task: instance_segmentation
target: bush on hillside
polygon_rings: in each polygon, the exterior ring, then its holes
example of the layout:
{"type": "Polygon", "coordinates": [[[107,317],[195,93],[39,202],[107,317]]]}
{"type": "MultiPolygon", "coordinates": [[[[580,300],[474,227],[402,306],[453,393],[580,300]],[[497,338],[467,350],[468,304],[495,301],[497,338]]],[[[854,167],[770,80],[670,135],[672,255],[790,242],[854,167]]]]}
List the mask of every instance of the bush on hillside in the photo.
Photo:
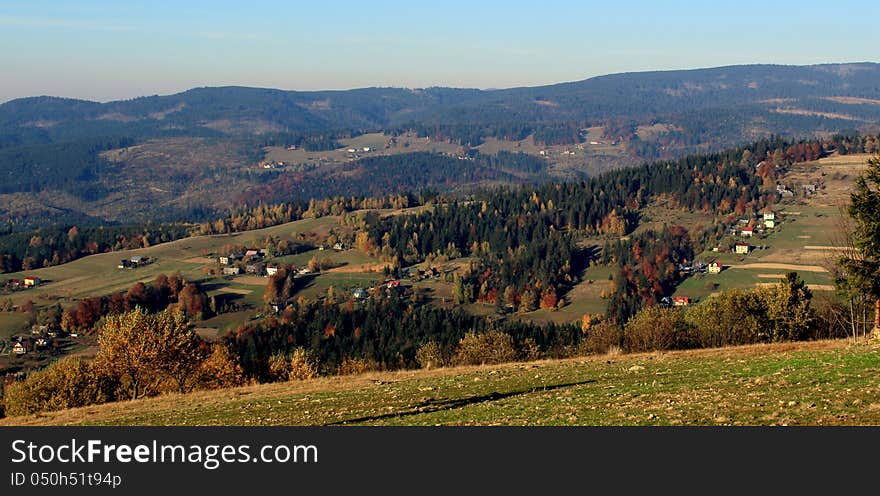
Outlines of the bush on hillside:
{"type": "Polygon", "coordinates": [[[314,378],[319,375],[319,365],[318,360],[314,353],[304,348],[295,348],[290,356],[288,380],[304,380],[314,378]]]}
{"type": "Polygon", "coordinates": [[[289,378],[291,361],[289,356],[282,352],[276,352],[268,359],[268,374],[269,382],[287,381],[289,378]]]}
{"type": "Polygon", "coordinates": [[[338,367],[336,373],[339,375],[355,375],[373,371],[378,371],[382,369],[381,364],[373,359],[363,358],[344,357],[338,367]]]}
{"type": "Polygon", "coordinates": [[[452,362],[457,365],[470,365],[493,364],[515,361],[518,354],[511,336],[502,332],[495,330],[482,333],[468,332],[459,342],[452,362]]]}
{"type": "Polygon", "coordinates": [[[5,389],[5,404],[6,414],[10,416],[25,415],[43,411],[52,411],[103,403],[115,399],[116,382],[104,375],[98,374],[92,364],[77,358],[64,358],[41,371],[30,373],[25,380],[13,383],[5,389]]]}
{"type": "Polygon", "coordinates": [[[585,336],[582,341],[580,347],[581,354],[603,354],[615,352],[620,350],[623,343],[623,332],[621,328],[612,322],[602,321],[591,325],[585,332],[585,336]]]}
{"type": "Polygon", "coordinates": [[[677,308],[669,308],[656,305],[643,309],[627,323],[624,329],[624,346],[626,350],[631,352],[648,351],[657,351],[689,348],[693,346],[690,334],[690,327],[685,320],[682,312],[677,308]]]}
{"type": "Polygon", "coordinates": [[[416,353],[416,360],[421,368],[426,369],[438,368],[446,365],[446,360],[443,355],[441,348],[437,343],[432,341],[424,344],[419,347],[416,353]]]}
{"type": "Polygon", "coordinates": [[[220,344],[214,344],[209,355],[200,365],[197,376],[197,383],[199,388],[206,389],[212,389],[232,387],[238,386],[244,384],[244,374],[242,368],[235,357],[227,346],[220,344]]]}

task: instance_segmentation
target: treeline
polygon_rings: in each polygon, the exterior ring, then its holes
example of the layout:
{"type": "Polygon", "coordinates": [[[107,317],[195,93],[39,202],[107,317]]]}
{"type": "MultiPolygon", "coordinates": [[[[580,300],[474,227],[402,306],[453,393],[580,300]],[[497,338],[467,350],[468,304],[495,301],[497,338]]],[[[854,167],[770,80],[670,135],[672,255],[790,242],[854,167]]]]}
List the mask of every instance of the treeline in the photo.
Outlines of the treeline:
{"type": "Polygon", "coordinates": [[[547,166],[547,161],[541,158],[528,154],[520,152],[510,152],[502,150],[493,155],[489,154],[478,154],[476,155],[482,163],[489,167],[514,173],[518,175],[537,176],[546,172],[547,166]]]}
{"type": "Polygon", "coordinates": [[[376,371],[418,367],[417,352],[421,346],[430,343],[437,345],[445,357],[453,355],[460,340],[469,332],[483,333],[493,329],[511,336],[515,347],[529,347],[546,356],[561,356],[568,347],[576,346],[581,331],[575,325],[551,325],[546,326],[510,321],[493,323],[483,317],[474,316],[459,310],[446,310],[427,305],[421,305],[392,293],[388,296],[370,298],[362,303],[341,299],[326,298],[322,301],[290,302],[278,317],[240,327],[226,339],[237,356],[246,375],[261,381],[271,380],[270,361],[276,354],[289,355],[297,349],[305,349],[317,359],[321,373],[336,373],[341,368],[359,365],[376,371]]]}
{"type": "Polygon", "coordinates": [[[586,335],[585,345],[590,351],[601,353],[615,348],[629,352],[718,347],[762,343],[846,337],[847,329],[834,320],[832,305],[814,305],[812,293],[796,273],[790,272],[777,285],[744,290],[728,290],[686,308],[649,305],[640,310],[624,325],[599,317],[585,316],[581,327],[586,335]]]}
{"type": "Polygon", "coordinates": [[[179,224],[162,224],[156,225],[110,226],[91,227],[61,226],[40,229],[30,232],[17,232],[0,236],[0,273],[16,272],[65,263],[84,256],[112,251],[142,248],[186,237],[190,232],[190,226],[179,224]]]}
{"type": "Polygon", "coordinates": [[[0,193],[27,192],[37,192],[49,189],[56,189],[65,191],[85,200],[92,201],[101,197],[107,192],[95,181],[110,163],[101,157],[99,152],[132,145],[134,140],[124,137],[112,138],[95,138],[62,143],[9,146],[0,148],[0,193]]]}
{"type": "Polygon", "coordinates": [[[70,333],[93,333],[98,322],[110,315],[118,315],[139,308],[149,312],[158,312],[170,308],[196,320],[207,318],[214,314],[214,306],[213,299],[209,298],[198,282],[185,281],[179,274],[166,275],[161,273],[150,283],[137,282],[125,292],[114,293],[108,296],[92,297],[85,298],[62,312],[58,324],[63,331],[70,333]]]}
{"type": "Polygon", "coordinates": [[[486,138],[493,138],[510,141],[520,141],[532,135],[536,144],[547,146],[558,145],[569,145],[583,142],[583,137],[580,131],[589,124],[582,120],[577,121],[569,120],[558,122],[547,123],[524,120],[520,122],[503,121],[478,124],[432,124],[411,122],[388,131],[393,135],[399,135],[410,132],[414,133],[420,137],[428,137],[435,141],[445,141],[468,147],[475,147],[484,143],[486,138]]]}
{"type": "MultiPolygon", "coordinates": [[[[239,200],[244,203],[262,202],[267,204],[343,196],[370,196],[377,197],[393,194],[402,194],[428,189],[450,191],[473,188],[482,183],[491,182],[525,182],[522,178],[495,166],[497,161],[488,161],[480,155],[472,159],[467,159],[426,152],[411,153],[363,158],[334,168],[322,167],[310,172],[279,175],[265,184],[255,186],[243,193],[239,200]]],[[[527,161],[521,159],[511,166],[527,161]]],[[[533,169],[534,163],[527,166],[533,169]]]]}
{"type": "Polygon", "coordinates": [[[273,133],[261,135],[256,139],[256,143],[259,147],[276,146],[288,147],[293,146],[304,149],[307,151],[327,151],[337,149],[345,146],[336,140],[344,138],[352,138],[355,134],[351,131],[347,131],[337,130],[332,132],[295,133],[291,132],[281,133],[273,133]]]}
{"type": "Polygon", "coordinates": [[[295,202],[271,204],[260,203],[255,206],[242,205],[231,210],[227,216],[199,224],[195,233],[200,235],[213,234],[221,234],[259,229],[307,218],[317,218],[329,215],[341,215],[355,210],[366,209],[401,209],[420,205],[425,196],[418,197],[410,193],[404,193],[377,197],[352,196],[321,199],[311,199],[306,202],[295,202]]]}

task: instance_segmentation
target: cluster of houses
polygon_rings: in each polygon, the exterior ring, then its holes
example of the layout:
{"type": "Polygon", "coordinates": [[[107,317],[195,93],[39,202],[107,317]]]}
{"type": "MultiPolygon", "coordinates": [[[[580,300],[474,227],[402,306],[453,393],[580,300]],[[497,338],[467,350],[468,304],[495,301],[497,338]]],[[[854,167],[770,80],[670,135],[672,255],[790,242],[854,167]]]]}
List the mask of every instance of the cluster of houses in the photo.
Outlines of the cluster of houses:
{"type": "MultiPolygon", "coordinates": [[[[777,184],[776,191],[782,198],[790,198],[794,196],[795,192],[786,185],[781,183],[777,184]]],[[[815,194],[819,188],[818,184],[812,183],[804,183],[800,185],[803,192],[804,196],[811,196],[815,194]]]]}
{"type": "Polygon", "coordinates": [[[375,293],[378,291],[383,291],[388,297],[395,292],[399,294],[404,289],[400,285],[400,281],[395,279],[389,279],[384,281],[381,285],[375,286],[367,289],[361,288],[356,288],[352,290],[351,295],[354,300],[363,300],[367,298],[370,293],[375,293]]]}
{"type": "MultiPolygon", "coordinates": [[[[348,249],[348,247],[345,243],[341,242],[337,242],[332,245],[332,249],[335,251],[342,251],[348,249]]],[[[323,244],[318,247],[319,251],[323,251],[327,249],[323,244]]]]}
{"type": "Polygon", "coordinates": [[[690,297],[684,296],[674,296],[670,297],[669,296],[661,298],[661,304],[668,306],[688,306],[691,302],[690,297]]]}
{"type": "MultiPolygon", "coordinates": [[[[36,325],[32,327],[30,336],[21,336],[15,335],[10,338],[10,342],[11,346],[9,347],[11,354],[19,357],[32,352],[44,351],[50,348],[63,332],[57,329],[51,329],[46,325],[36,325]]],[[[70,337],[77,337],[72,335],[70,337]]]]}
{"type": "Polygon", "coordinates": [[[710,262],[699,262],[695,264],[682,263],[678,264],[678,268],[679,272],[689,275],[699,273],[705,273],[716,274],[721,272],[723,266],[718,260],[713,260],[710,262]]]}
{"type": "Polygon", "coordinates": [[[2,282],[2,286],[6,289],[13,290],[30,289],[39,286],[42,282],[41,278],[34,276],[28,276],[21,279],[15,278],[9,279],[2,282]]]}
{"type": "MultiPolygon", "coordinates": [[[[277,274],[281,267],[272,263],[262,263],[267,254],[266,249],[249,249],[242,253],[232,253],[218,257],[218,261],[222,268],[222,275],[235,275],[246,274],[269,277],[277,274]]],[[[309,275],[312,271],[306,266],[301,267],[294,267],[293,269],[297,275],[309,275]]],[[[337,243],[334,248],[341,250],[343,245],[341,243],[337,243]]]]}
{"type": "Polygon", "coordinates": [[[685,262],[678,264],[678,271],[688,275],[696,273],[705,273],[708,269],[708,264],[704,262],[699,262],[695,264],[692,264],[685,262]]]}
{"type": "Polygon", "coordinates": [[[222,268],[223,275],[238,275],[244,273],[259,275],[264,275],[267,270],[261,262],[267,253],[265,249],[248,249],[243,252],[235,252],[219,256],[218,261],[222,268]]]}
{"type": "MultiPolygon", "coordinates": [[[[776,227],[777,218],[775,212],[769,211],[759,214],[758,219],[762,227],[756,228],[750,219],[740,219],[737,226],[731,226],[729,234],[734,235],[739,233],[742,238],[752,238],[758,230],[771,229],[776,227]]],[[[678,263],[678,272],[688,275],[698,273],[719,274],[723,268],[723,264],[716,259],[709,262],[700,262],[692,265],[688,263],[678,263]]],[[[662,298],[663,303],[670,306],[686,306],[690,304],[690,299],[685,296],[675,296],[662,298]]],[[[750,243],[743,241],[738,241],[732,247],[732,251],[739,255],[748,255],[753,249],[750,243]]],[[[712,250],[716,252],[722,251],[717,247],[712,250]]]]}
{"type": "Polygon", "coordinates": [[[426,269],[414,268],[402,268],[398,271],[401,277],[407,277],[415,281],[430,279],[439,279],[442,274],[441,270],[434,266],[432,266],[426,269]]]}
{"type": "Polygon", "coordinates": [[[122,259],[116,268],[120,269],[124,269],[135,268],[148,264],[150,261],[149,257],[139,256],[133,256],[128,259],[122,259]]]}
{"type": "MultiPolygon", "coordinates": [[[[752,238],[757,234],[762,233],[769,229],[773,229],[777,227],[778,220],[775,212],[769,211],[758,215],[756,223],[748,218],[744,218],[739,220],[737,225],[729,227],[729,235],[735,235],[739,234],[743,239],[752,238]]],[[[733,252],[737,254],[749,254],[753,247],[747,242],[741,241],[736,243],[732,246],[733,252]]],[[[716,252],[722,251],[717,247],[712,250],[716,252]]]]}

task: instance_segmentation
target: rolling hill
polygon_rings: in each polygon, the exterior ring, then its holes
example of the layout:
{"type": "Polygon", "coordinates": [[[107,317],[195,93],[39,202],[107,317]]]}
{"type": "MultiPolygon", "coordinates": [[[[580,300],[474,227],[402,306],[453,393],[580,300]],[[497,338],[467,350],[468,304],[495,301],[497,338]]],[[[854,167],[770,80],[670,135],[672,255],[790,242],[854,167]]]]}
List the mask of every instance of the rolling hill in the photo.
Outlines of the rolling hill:
{"type": "Polygon", "coordinates": [[[844,340],[837,340],[644,354],[598,356],[561,360],[396,372],[381,372],[241,387],[233,389],[194,392],[2,419],[0,425],[424,425],[876,425],[880,420],[877,372],[880,362],[877,345],[853,344],[844,340]]]}
{"type": "Polygon", "coordinates": [[[0,213],[16,231],[55,223],[90,224],[155,221],[204,220],[237,204],[261,201],[302,200],[329,194],[374,195],[396,192],[403,186],[384,171],[395,171],[410,179],[405,186],[454,192],[480,185],[543,180],[548,176],[570,179],[651,160],[723,148],[773,134],[797,137],[876,129],[880,120],[880,65],[872,63],[803,66],[750,65],[693,70],[618,74],[547,86],[489,90],[445,88],[370,88],[342,91],[295,91],[238,87],[197,88],[177,94],[102,103],[45,96],[19,99],[0,104],[0,213]],[[463,173],[448,158],[475,157],[479,159],[463,173]],[[529,155],[528,172],[510,171],[509,162],[527,163],[520,156],[529,155]]]}
{"type": "MultiPolygon", "coordinates": [[[[739,117],[740,133],[762,122],[772,132],[806,131],[876,122],[880,113],[880,65],[871,63],[806,66],[749,65],[693,70],[615,74],[555,85],[494,90],[442,88],[409,89],[399,88],[370,88],[342,91],[317,91],[307,92],[241,87],[196,88],[179,94],[102,103],[42,96],[15,100],[0,105],[0,143],[54,142],[109,134],[148,137],[171,135],[208,135],[260,134],[275,131],[297,132],[384,129],[411,124],[462,126],[494,126],[513,123],[529,126],[577,121],[599,123],[612,119],[690,121],[695,125],[721,115],[739,117]]],[[[726,138],[743,139],[733,133],[726,138]]]]}

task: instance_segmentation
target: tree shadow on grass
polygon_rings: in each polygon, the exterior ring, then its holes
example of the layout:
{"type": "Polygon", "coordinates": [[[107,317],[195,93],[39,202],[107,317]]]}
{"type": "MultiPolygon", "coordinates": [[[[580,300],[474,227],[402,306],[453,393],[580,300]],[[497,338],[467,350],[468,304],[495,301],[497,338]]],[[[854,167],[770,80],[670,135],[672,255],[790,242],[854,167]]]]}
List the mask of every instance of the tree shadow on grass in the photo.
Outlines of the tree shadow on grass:
{"type": "Polygon", "coordinates": [[[597,380],[591,379],[583,381],[545,386],[501,393],[496,391],[485,395],[472,396],[463,398],[442,400],[428,399],[407,410],[378,415],[360,417],[332,422],[324,425],[342,425],[352,423],[357,423],[404,417],[457,409],[472,405],[494,401],[539,392],[544,392],[593,383],[597,380]]]}

